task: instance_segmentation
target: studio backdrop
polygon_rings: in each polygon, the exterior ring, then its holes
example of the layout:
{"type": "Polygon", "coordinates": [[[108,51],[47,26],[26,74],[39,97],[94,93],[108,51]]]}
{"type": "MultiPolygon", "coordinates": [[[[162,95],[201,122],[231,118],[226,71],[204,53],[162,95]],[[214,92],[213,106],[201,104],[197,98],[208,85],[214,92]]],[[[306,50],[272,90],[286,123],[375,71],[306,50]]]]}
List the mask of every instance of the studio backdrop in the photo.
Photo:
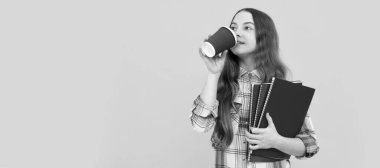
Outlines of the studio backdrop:
{"type": "Polygon", "coordinates": [[[380,14],[373,1],[332,1],[322,0],[301,1],[259,0],[161,1],[42,1],[24,1],[0,1],[0,168],[116,168],[127,167],[145,168],[149,167],[172,168],[213,167],[215,156],[210,140],[211,133],[198,133],[192,129],[189,117],[192,102],[199,95],[206,80],[208,71],[198,52],[203,40],[222,26],[229,26],[233,16],[239,9],[249,7],[258,9],[270,15],[276,24],[280,42],[280,57],[291,70],[294,80],[301,80],[306,85],[316,89],[309,111],[317,134],[320,151],[315,157],[305,160],[291,159],[293,168],[342,167],[374,167],[377,159],[379,135],[377,131],[379,114],[378,102],[379,86],[378,68],[380,25],[375,17],[380,14]]]}

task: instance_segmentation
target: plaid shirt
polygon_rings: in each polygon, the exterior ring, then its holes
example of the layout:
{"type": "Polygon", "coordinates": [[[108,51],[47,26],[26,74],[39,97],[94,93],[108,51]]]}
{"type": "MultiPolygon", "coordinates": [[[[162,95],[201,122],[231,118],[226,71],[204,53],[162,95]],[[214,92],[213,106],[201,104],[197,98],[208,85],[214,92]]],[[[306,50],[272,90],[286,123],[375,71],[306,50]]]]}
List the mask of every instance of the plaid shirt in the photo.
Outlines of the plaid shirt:
{"type": "MultiPolygon", "coordinates": [[[[246,158],[247,156],[247,142],[245,136],[245,130],[247,130],[248,117],[249,113],[250,91],[250,85],[256,83],[261,83],[256,71],[248,72],[244,69],[240,67],[240,72],[238,80],[239,86],[239,91],[234,100],[234,106],[236,107],[231,109],[231,113],[234,136],[232,143],[224,151],[216,149],[216,160],[215,167],[220,168],[230,167],[233,168],[260,167],[267,168],[267,167],[276,168],[290,167],[290,163],[289,160],[284,160],[276,162],[267,162],[255,163],[247,162],[246,158]]],[[[215,124],[215,119],[218,115],[218,107],[219,103],[218,101],[213,105],[208,105],[203,102],[199,95],[193,103],[190,116],[191,124],[196,131],[203,132],[209,131],[215,124]]],[[[319,148],[316,141],[316,135],[312,124],[311,117],[307,115],[299,134],[296,137],[301,139],[307,149],[303,156],[295,157],[298,159],[310,158],[318,152],[319,148]]]]}

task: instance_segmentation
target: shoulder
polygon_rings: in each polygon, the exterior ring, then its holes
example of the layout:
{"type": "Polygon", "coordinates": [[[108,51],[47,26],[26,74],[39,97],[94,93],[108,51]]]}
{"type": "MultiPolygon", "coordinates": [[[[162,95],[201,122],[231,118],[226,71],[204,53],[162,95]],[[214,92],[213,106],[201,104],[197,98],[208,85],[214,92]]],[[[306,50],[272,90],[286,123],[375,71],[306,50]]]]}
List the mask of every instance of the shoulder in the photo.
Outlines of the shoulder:
{"type": "Polygon", "coordinates": [[[276,73],[275,72],[274,77],[276,77],[280,78],[284,80],[291,81],[293,80],[293,75],[291,71],[287,69],[284,71],[278,72],[278,74],[276,73]]]}
{"type": "Polygon", "coordinates": [[[286,74],[285,79],[289,81],[292,81],[293,79],[293,75],[289,70],[286,74]]]}
{"type": "Polygon", "coordinates": [[[286,69],[285,74],[285,80],[290,81],[294,80],[293,79],[293,75],[291,71],[289,70],[291,69],[286,69]]]}

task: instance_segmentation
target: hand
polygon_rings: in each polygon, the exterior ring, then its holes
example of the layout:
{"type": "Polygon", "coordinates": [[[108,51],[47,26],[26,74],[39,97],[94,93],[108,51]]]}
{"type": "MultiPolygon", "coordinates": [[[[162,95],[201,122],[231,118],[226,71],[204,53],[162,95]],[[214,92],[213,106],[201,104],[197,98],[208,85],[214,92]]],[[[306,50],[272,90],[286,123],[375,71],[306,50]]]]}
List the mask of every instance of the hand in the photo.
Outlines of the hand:
{"type": "Polygon", "coordinates": [[[227,54],[228,51],[226,50],[219,54],[213,57],[209,57],[204,54],[201,49],[200,47],[199,49],[199,54],[205,63],[210,73],[217,74],[222,72],[224,65],[227,54]]]}
{"type": "Polygon", "coordinates": [[[282,136],[278,134],[272,119],[269,114],[267,112],[266,117],[268,121],[268,127],[266,128],[258,128],[250,127],[252,134],[247,131],[246,132],[246,138],[249,144],[249,148],[253,150],[261,149],[276,148],[278,143],[281,141],[282,136]]]}

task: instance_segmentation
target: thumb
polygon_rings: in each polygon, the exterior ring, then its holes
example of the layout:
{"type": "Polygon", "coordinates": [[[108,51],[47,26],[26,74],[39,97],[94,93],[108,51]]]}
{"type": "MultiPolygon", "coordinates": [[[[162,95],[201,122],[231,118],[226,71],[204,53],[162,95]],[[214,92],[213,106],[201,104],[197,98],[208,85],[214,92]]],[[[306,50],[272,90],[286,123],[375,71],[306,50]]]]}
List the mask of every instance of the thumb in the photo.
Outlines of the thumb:
{"type": "Polygon", "coordinates": [[[226,50],[222,52],[221,56],[226,56],[228,52],[228,50],[226,50]]]}
{"type": "Polygon", "coordinates": [[[268,112],[267,111],[266,116],[268,123],[268,127],[274,127],[274,124],[272,119],[268,112]]]}
{"type": "Polygon", "coordinates": [[[224,62],[227,56],[228,50],[226,50],[222,52],[220,56],[222,61],[223,62],[224,62]]]}

